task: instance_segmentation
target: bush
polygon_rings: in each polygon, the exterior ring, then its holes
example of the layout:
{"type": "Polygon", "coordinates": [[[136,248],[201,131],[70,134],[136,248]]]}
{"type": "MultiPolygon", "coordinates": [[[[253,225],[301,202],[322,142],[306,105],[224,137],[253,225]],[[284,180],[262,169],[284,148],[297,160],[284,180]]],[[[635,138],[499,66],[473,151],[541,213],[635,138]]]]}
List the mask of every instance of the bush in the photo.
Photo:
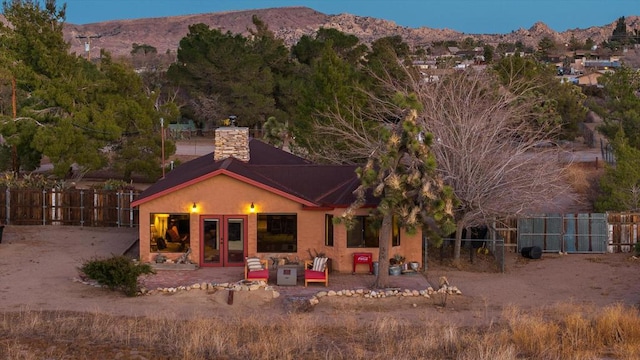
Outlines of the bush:
{"type": "Polygon", "coordinates": [[[138,291],[138,277],[143,274],[153,274],[154,272],[149,264],[138,264],[133,262],[129,257],[123,256],[112,256],[114,257],[104,259],[94,258],[83,263],[83,265],[78,270],[88,277],[107,287],[112,290],[121,290],[128,296],[135,296],[138,291]]]}

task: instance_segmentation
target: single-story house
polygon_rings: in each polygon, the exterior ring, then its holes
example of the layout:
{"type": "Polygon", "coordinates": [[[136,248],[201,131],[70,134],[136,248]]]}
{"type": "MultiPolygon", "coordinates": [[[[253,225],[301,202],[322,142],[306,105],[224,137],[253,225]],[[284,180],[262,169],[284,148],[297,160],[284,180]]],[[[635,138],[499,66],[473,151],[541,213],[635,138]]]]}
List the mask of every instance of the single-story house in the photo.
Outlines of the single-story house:
{"type": "Polygon", "coordinates": [[[598,79],[603,75],[609,72],[613,72],[610,70],[599,70],[599,71],[587,73],[578,77],[578,84],[581,85],[590,86],[594,86],[599,84],[598,79]]]}
{"type": "MultiPolygon", "coordinates": [[[[330,258],[332,271],[351,272],[355,253],[371,253],[374,262],[378,257],[378,235],[368,214],[378,201],[371,197],[362,209],[358,210],[355,225],[349,229],[340,224],[334,224],[333,218],[340,217],[355,198],[353,192],[359,184],[355,171],[356,167],[351,165],[328,165],[316,164],[258,140],[249,138],[249,128],[235,127],[223,127],[215,130],[215,151],[181,165],[144,191],[133,203],[139,210],[140,261],[154,262],[159,253],[175,261],[190,248],[189,259],[201,267],[222,267],[243,266],[247,256],[255,256],[269,260],[286,258],[290,261],[309,259],[317,253],[323,253],[330,258]],[[177,230],[179,237],[166,236],[169,229],[177,230]]],[[[394,225],[392,249],[389,256],[402,255],[409,261],[420,262],[422,251],[422,233],[408,234],[394,225]]],[[[357,272],[368,270],[359,265],[357,272]]]]}

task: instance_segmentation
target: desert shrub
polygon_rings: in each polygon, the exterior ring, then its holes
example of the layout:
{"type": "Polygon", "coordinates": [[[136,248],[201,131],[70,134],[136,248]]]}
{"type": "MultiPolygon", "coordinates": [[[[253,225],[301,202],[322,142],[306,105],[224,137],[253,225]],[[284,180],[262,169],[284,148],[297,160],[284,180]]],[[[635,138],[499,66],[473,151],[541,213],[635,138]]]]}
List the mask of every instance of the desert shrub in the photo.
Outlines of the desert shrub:
{"type": "Polygon", "coordinates": [[[129,257],[123,256],[111,256],[113,257],[103,259],[95,258],[85,261],[79,269],[83,274],[112,290],[121,290],[128,296],[135,296],[138,291],[138,277],[143,274],[155,273],[149,264],[134,263],[129,257]]]}
{"type": "Polygon", "coordinates": [[[92,189],[113,191],[114,190],[124,190],[126,191],[131,190],[135,190],[135,187],[128,182],[123,180],[113,179],[108,179],[103,183],[92,186],[92,189]]]}

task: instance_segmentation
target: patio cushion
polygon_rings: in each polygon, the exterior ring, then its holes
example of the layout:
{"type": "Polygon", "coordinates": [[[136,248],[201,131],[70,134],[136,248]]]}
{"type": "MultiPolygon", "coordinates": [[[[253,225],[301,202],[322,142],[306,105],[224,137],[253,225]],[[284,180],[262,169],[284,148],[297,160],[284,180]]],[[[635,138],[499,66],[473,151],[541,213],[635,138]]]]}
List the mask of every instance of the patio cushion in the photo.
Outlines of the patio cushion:
{"type": "Polygon", "coordinates": [[[269,277],[269,273],[268,269],[264,269],[262,270],[249,271],[246,278],[250,279],[265,279],[269,277]]]}
{"type": "Polygon", "coordinates": [[[313,271],[322,272],[326,269],[325,268],[327,262],[327,258],[325,257],[315,257],[313,263],[312,269],[313,271]]]}
{"type": "Polygon", "coordinates": [[[323,271],[305,270],[305,279],[324,280],[325,278],[325,272],[323,271]]]}
{"type": "Polygon", "coordinates": [[[261,263],[259,258],[255,257],[250,257],[245,261],[247,261],[247,265],[249,270],[249,272],[260,271],[264,269],[262,263],[261,263]]]}

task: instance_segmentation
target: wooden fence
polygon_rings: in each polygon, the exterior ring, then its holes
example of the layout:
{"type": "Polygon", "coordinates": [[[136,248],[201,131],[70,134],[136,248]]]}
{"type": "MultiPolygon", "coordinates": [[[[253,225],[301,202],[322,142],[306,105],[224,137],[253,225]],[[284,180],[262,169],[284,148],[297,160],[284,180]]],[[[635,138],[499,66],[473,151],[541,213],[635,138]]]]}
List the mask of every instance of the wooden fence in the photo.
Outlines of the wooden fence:
{"type": "Polygon", "coordinates": [[[5,223],[15,225],[65,225],[99,227],[136,227],[138,223],[138,211],[131,207],[131,203],[139,196],[139,192],[135,191],[94,190],[66,189],[62,190],[50,189],[0,189],[0,219],[4,219],[5,223]]]}
{"type": "Polygon", "coordinates": [[[630,252],[636,243],[640,242],[640,213],[608,213],[609,235],[609,252],[630,252]]]}

